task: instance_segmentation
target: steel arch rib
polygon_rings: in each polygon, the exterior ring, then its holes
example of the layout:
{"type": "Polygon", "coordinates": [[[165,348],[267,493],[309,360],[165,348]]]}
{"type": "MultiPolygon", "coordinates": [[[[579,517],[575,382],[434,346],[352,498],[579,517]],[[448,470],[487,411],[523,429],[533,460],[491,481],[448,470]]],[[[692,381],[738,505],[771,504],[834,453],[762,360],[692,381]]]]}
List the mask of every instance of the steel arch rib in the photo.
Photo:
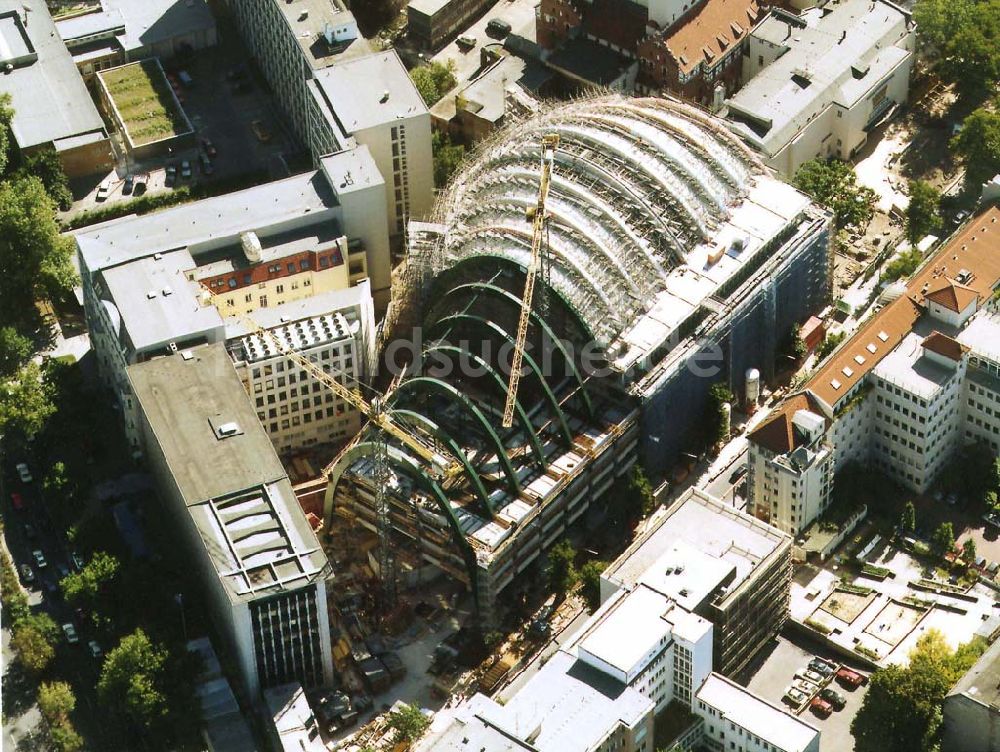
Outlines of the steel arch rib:
{"type": "Polygon", "coordinates": [[[480,409],[463,394],[449,384],[435,377],[419,376],[404,381],[399,385],[393,395],[393,404],[403,393],[420,390],[429,390],[456,402],[472,415],[494,446],[500,463],[508,480],[508,487],[512,494],[519,495],[521,490],[520,484],[507,455],[506,448],[480,409]]]}
{"type": "MultiPolygon", "coordinates": [[[[437,482],[426,474],[419,463],[403,451],[392,445],[387,445],[387,452],[390,463],[402,469],[433,497],[448,521],[454,539],[462,555],[469,573],[471,587],[474,594],[478,592],[476,557],[466,537],[446,495],[437,482]]],[[[372,442],[360,442],[347,451],[329,477],[327,490],[324,502],[324,517],[325,527],[329,527],[333,509],[333,500],[336,489],[344,473],[351,465],[355,459],[374,454],[376,445],[372,442]]],[[[476,597],[477,609],[480,606],[476,597]]]]}
{"type": "MultiPolygon", "coordinates": [[[[466,355],[493,377],[502,397],[506,397],[508,382],[488,363],[478,356],[466,349],[451,345],[438,344],[426,348],[424,353],[438,352],[455,354],[459,356],[466,355]]],[[[534,428],[519,400],[515,398],[515,411],[522,426],[527,435],[534,454],[538,462],[539,470],[544,471],[547,464],[544,452],[534,428]]]]}
{"type": "MultiPolygon", "coordinates": [[[[588,413],[592,418],[594,411],[586,384],[575,363],[560,339],[556,337],[546,321],[532,310],[531,318],[545,333],[563,357],[564,361],[569,367],[578,385],[587,408],[588,413]]],[[[455,295],[470,292],[486,294],[509,303],[516,309],[520,309],[520,301],[511,293],[503,288],[488,282],[475,282],[464,284],[451,288],[441,297],[440,303],[455,295]]],[[[585,332],[591,332],[586,324],[573,310],[569,308],[578,323],[585,332]]],[[[428,329],[432,329],[440,317],[430,317],[428,329]]]]}
{"type": "MultiPolygon", "coordinates": [[[[572,435],[570,431],[563,411],[537,363],[526,351],[522,357],[537,378],[555,417],[559,423],[566,446],[570,446],[572,442],[572,435]]],[[[465,313],[455,313],[440,319],[430,328],[431,332],[444,325],[454,322],[468,322],[492,332],[496,334],[513,347],[517,345],[513,337],[494,322],[479,316],[465,313]]]]}
{"type": "Polygon", "coordinates": [[[484,486],[480,475],[475,469],[464,452],[450,436],[433,421],[417,411],[406,409],[395,408],[392,412],[393,415],[421,423],[432,435],[446,445],[463,466],[466,475],[472,484],[484,507],[492,518],[496,512],[484,486]]]}

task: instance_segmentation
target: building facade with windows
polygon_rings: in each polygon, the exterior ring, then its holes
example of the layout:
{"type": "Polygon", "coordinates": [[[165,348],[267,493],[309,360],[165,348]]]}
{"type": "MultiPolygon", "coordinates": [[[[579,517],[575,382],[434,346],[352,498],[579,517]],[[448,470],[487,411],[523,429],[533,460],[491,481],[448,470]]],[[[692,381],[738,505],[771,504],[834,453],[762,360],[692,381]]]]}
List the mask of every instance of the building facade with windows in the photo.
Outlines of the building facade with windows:
{"type": "Polygon", "coordinates": [[[76,234],[86,317],[101,376],[122,407],[127,430],[134,447],[139,441],[126,369],[130,365],[203,343],[226,343],[234,362],[241,365],[247,390],[267,419],[264,424],[278,450],[287,451],[312,444],[343,441],[357,428],[357,419],[342,405],[329,403],[325,394],[316,406],[318,383],[297,384],[295,389],[265,389],[264,368],[276,369],[285,359],[271,351],[269,344],[251,337],[237,317],[248,314],[295,349],[316,357],[330,372],[343,367],[343,378],[352,384],[368,380],[373,362],[374,306],[368,272],[372,243],[384,249],[379,268],[387,274],[387,235],[384,224],[384,196],[380,181],[364,182],[349,153],[324,158],[324,170],[149,215],[124,218],[76,234]],[[346,171],[353,171],[359,183],[337,193],[332,188],[346,171]],[[303,387],[310,389],[309,421],[306,429],[303,387]],[[263,375],[254,379],[254,362],[263,375]]]}
{"type": "Polygon", "coordinates": [[[907,100],[916,40],[915,27],[909,12],[886,0],[851,0],[795,15],[777,8],[750,32],[742,60],[744,86],[726,101],[724,115],[731,130],[765,155],[765,161],[785,177],[792,177],[803,163],[816,157],[850,159],[865,145],[869,133],[907,100]]]}
{"type": "MultiPolygon", "coordinates": [[[[354,17],[339,0],[230,0],[229,6],[242,36],[274,93],[295,138],[309,150],[317,164],[324,155],[365,146],[364,156],[372,160],[384,183],[387,226],[391,235],[401,236],[407,218],[423,219],[433,203],[433,179],[430,114],[395,51],[375,52],[359,34],[354,17]]],[[[376,283],[372,289],[378,302],[389,293],[376,283]]]]}
{"type": "Polygon", "coordinates": [[[297,502],[287,475],[244,393],[232,361],[222,344],[207,344],[184,349],[128,366],[127,375],[134,401],[140,449],[157,484],[160,500],[169,510],[181,545],[189,551],[191,564],[205,592],[211,618],[248,696],[256,699],[258,691],[296,681],[309,688],[327,684],[334,678],[327,601],[327,582],[332,576],[329,562],[297,502]]]}
{"type": "Polygon", "coordinates": [[[993,205],[976,215],[922,265],[899,298],[886,304],[829,357],[798,394],[787,400],[749,438],[749,494],[754,514],[780,528],[796,534],[824,511],[833,484],[831,473],[852,462],[875,467],[903,486],[922,494],[929,489],[958,446],[983,442],[994,452],[1000,451],[1000,318],[995,297],[1000,286],[1000,209],[993,205]],[[796,417],[806,407],[825,420],[826,430],[810,444],[796,430],[796,417]],[[778,466],[794,467],[800,457],[799,473],[762,473],[778,466]],[[802,473],[818,473],[825,482],[802,484],[802,473]]]}

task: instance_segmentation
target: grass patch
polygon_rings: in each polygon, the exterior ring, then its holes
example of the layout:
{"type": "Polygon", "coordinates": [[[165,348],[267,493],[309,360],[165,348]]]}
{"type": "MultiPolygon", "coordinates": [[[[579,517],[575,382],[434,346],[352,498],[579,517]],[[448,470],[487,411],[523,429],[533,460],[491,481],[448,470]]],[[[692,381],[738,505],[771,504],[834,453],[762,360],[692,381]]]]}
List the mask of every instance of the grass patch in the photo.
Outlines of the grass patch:
{"type": "Polygon", "coordinates": [[[866,562],[862,567],[862,574],[873,579],[883,580],[893,575],[892,572],[887,568],[874,565],[866,562]]]}
{"type": "Polygon", "coordinates": [[[101,79],[123,122],[129,139],[133,145],[138,146],[183,134],[189,130],[186,120],[177,106],[172,90],[158,63],[154,60],[145,60],[102,72],[101,79]]]}
{"type": "Polygon", "coordinates": [[[877,661],[881,658],[877,652],[862,645],[857,645],[853,648],[856,652],[873,660],[877,661]]]}
{"type": "Polygon", "coordinates": [[[810,628],[824,635],[828,635],[832,630],[826,625],[812,618],[809,618],[803,623],[810,628]]]}

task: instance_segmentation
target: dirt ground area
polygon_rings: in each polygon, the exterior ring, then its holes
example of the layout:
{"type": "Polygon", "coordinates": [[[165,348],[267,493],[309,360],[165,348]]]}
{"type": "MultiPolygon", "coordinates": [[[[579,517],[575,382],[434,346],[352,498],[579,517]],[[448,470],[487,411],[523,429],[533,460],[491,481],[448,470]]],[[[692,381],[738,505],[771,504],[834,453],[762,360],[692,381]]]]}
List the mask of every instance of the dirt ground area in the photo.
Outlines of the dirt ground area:
{"type": "Polygon", "coordinates": [[[865,628],[865,633],[877,638],[892,647],[897,646],[916,626],[927,610],[890,601],[865,628]]]}
{"type": "Polygon", "coordinates": [[[874,593],[863,595],[841,591],[835,591],[826,598],[819,608],[848,623],[852,623],[868,606],[876,598],[874,593]]]}

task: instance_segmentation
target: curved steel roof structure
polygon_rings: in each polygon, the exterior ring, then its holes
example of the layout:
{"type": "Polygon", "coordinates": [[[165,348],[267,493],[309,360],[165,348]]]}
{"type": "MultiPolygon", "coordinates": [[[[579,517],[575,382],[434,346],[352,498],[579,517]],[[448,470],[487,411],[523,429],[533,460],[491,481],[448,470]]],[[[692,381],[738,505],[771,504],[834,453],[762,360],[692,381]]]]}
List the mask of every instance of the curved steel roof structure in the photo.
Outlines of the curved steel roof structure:
{"type": "MultiPolygon", "coordinates": [[[[409,272],[422,299],[422,365],[396,389],[387,402],[397,418],[424,434],[461,467],[461,473],[444,481],[398,446],[391,447],[394,528],[422,544],[427,555],[480,590],[496,591],[526,565],[507,546],[513,539],[550,539],[561,514],[548,502],[564,492],[576,499],[601,493],[637,452],[637,384],[709,315],[726,315],[727,299],[774,251],[810,201],[775,178],[738,139],[706,113],[674,100],[606,95],[551,107],[495,136],[468,161],[439,200],[431,223],[410,223],[409,272]],[[549,267],[539,278],[513,427],[504,430],[500,420],[507,393],[509,354],[513,346],[532,237],[526,210],[537,205],[542,135],[554,132],[560,135],[547,207],[549,267]],[[587,367],[582,354],[589,348],[599,354],[603,372],[587,367]],[[482,571],[490,571],[491,585],[482,585],[482,571]],[[427,368],[448,361],[450,368],[427,368]],[[426,543],[430,528],[438,538],[426,543]]],[[[328,490],[325,511],[328,521],[335,502],[351,504],[371,528],[374,524],[371,449],[371,426],[337,464],[328,490]]],[[[574,501],[566,520],[577,518],[585,505],[574,501]]]]}

